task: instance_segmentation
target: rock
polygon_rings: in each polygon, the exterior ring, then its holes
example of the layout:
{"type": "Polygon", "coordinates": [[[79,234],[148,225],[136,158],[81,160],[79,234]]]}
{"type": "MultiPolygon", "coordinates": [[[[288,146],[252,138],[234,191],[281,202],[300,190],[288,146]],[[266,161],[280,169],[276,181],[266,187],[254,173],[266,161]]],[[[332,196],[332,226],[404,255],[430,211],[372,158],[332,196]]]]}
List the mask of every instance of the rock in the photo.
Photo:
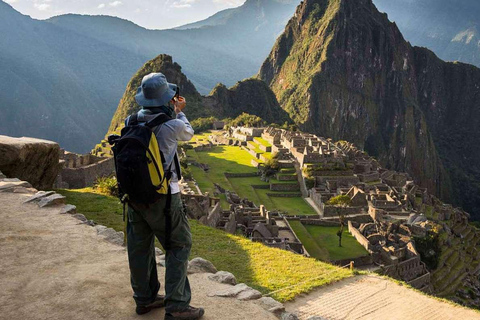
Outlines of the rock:
{"type": "Polygon", "coordinates": [[[157,265],[163,267],[167,266],[166,265],[166,261],[164,260],[157,260],[157,265]]]}
{"type": "Polygon", "coordinates": [[[18,178],[30,182],[36,189],[51,189],[60,170],[59,159],[59,154],[60,148],[58,144],[54,142],[45,140],[30,138],[14,138],[0,135],[0,165],[0,169],[5,175],[18,178]]]}
{"type": "Polygon", "coordinates": [[[0,170],[0,179],[5,179],[6,177],[0,170]]]}
{"type": "Polygon", "coordinates": [[[161,260],[165,261],[166,259],[166,255],[163,254],[156,257],[158,258],[156,259],[161,260]]]}
{"type": "Polygon", "coordinates": [[[284,312],[281,316],[280,320],[299,320],[297,315],[292,313],[284,312]]]}
{"type": "Polygon", "coordinates": [[[216,292],[216,293],[209,295],[211,297],[215,296],[224,297],[236,297],[242,292],[251,288],[246,285],[247,284],[242,283],[240,284],[238,284],[230,288],[216,292]]]}
{"type": "Polygon", "coordinates": [[[60,210],[60,214],[76,214],[76,206],[68,204],[67,204],[60,210]]]}
{"type": "Polygon", "coordinates": [[[188,268],[187,270],[188,274],[201,273],[215,273],[218,271],[215,267],[211,262],[206,260],[202,258],[195,258],[188,263],[188,268]]]}
{"type": "Polygon", "coordinates": [[[98,229],[96,226],[97,232],[97,234],[103,237],[107,241],[118,245],[123,246],[124,242],[124,233],[122,232],[118,232],[111,228],[107,228],[103,226],[98,226],[98,229]]]}
{"type": "Polygon", "coordinates": [[[74,214],[71,216],[85,223],[86,221],[87,223],[87,218],[82,214],[74,214]]]}
{"type": "Polygon", "coordinates": [[[42,207],[51,206],[62,204],[65,204],[65,199],[67,198],[59,194],[53,194],[51,195],[43,198],[38,202],[38,206],[42,208],[42,207]]]}
{"type": "Polygon", "coordinates": [[[85,223],[85,224],[90,226],[95,227],[96,225],[95,221],[91,220],[87,220],[85,223]]]}
{"type": "Polygon", "coordinates": [[[56,192],[52,191],[48,191],[48,192],[43,191],[39,191],[33,196],[24,201],[23,203],[28,203],[36,201],[38,201],[43,198],[54,194],[56,192]]]}
{"type": "MultiPolygon", "coordinates": [[[[5,181],[8,180],[13,180],[15,179],[3,179],[3,181],[0,181],[0,192],[13,192],[14,188],[22,187],[26,188],[30,188],[32,187],[31,184],[25,181],[5,181]]],[[[17,179],[14,180],[18,180],[19,179],[17,179]]]]}
{"type": "Polygon", "coordinates": [[[254,300],[258,299],[262,297],[262,294],[257,290],[250,288],[248,288],[248,289],[238,294],[237,299],[244,301],[254,300]]]}
{"type": "Polygon", "coordinates": [[[97,234],[101,234],[99,233],[107,229],[107,227],[102,225],[96,225],[95,228],[97,230],[97,234]]]}
{"type": "Polygon", "coordinates": [[[14,193],[31,194],[35,193],[39,190],[37,190],[33,188],[19,187],[15,187],[12,192],[14,193]]]}
{"type": "Polygon", "coordinates": [[[257,300],[257,304],[258,304],[263,308],[268,311],[275,314],[275,315],[279,317],[284,311],[285,313],[285,308],[283,304],[270,297],[262,297],[257,300]]]}
{"type": "Polygon", "coordinates": [[[235,276],[231,273],[224,271],[218,271],[218,272],[212,275],[209,275],[208,278],[213,281],[226,284],[236,285],[236,280],[235,276]]]}

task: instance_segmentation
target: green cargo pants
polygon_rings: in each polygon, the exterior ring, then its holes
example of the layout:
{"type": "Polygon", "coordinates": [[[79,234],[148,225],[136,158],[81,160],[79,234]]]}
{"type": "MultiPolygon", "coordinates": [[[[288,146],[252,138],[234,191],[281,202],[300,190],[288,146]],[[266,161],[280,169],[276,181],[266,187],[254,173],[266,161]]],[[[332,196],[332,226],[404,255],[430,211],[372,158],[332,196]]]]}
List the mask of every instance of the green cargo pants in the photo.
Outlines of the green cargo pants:
{"type": "Polygon", "coordinates": [[[128,254],[131,277],[131,283],[134,293],[134,298],[137,304],[143,306],[154,301],[160,288],[155,258],[154,241],[155,235],[166,251],[165,302],[167,312],[174,312],[189,306],[191,299],[191,292],[187,274],[187,267],[192,241],[189,223],[183,208],[180,193],[172,195],[169,228],[167,228],[167,217],[165,211],[167,196],[163,197],[155,203],[149,206],[134,204],[129,204],[128,212],[127,241],[128,254]]]}

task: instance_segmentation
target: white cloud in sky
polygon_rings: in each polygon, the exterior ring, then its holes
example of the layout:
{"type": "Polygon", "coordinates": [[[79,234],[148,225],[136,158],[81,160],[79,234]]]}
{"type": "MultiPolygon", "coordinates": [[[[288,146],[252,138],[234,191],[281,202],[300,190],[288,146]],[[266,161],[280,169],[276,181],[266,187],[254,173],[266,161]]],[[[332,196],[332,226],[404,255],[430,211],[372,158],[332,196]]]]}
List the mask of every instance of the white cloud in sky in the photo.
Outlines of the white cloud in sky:
{"type": "Polygon", "coordinates": [[[34,7],[39,10],[42,11],[48,10],[51,6],[50,4],[46,3],[34,3],[34,7]]]}
{"type": "Polygon", "coordinates": [[[12,4],[18,2],[18,0],[3,0],[7,3],[12,4]]]}
{"type": "Polygon", "coordinates": [[[171,4],[170,7],[175,8],[181,9],[182,8],[189,8],[193,5],[192,4],[196,2],[196,0],[178,0],[180,1],[176,1],[171,4]]]}
{"type": "Polygon", "coordinates": [[[239,6],[244,3],[245,0],[212,0],[213,3],[218,4],[222,4],[230,6],[239,6]]]}
{"type": "Polygon", "coordinates": [[[109,5],[109,6],[113,7],[117,7],[121,5],[122,5],[122,1],[112,1],[114,2],[110,2],[109,5]]]}
{"type": "Polygon", "coordinates": [[[105,4],[104,3],[100,3],[102,4],[99,4],[97,8],[100,9],[101,9],[105,8],[105,4]]]}

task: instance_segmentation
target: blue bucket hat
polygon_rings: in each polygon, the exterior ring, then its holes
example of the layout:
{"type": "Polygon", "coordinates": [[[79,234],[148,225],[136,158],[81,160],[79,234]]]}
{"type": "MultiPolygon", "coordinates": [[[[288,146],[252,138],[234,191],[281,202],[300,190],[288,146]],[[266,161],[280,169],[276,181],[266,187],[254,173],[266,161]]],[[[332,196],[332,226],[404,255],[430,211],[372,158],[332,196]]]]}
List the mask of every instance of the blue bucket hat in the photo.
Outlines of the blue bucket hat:
{"type": "Polygon", "coordinates": [[[168,83],[166,77],[161,73],[151,73],[143,77],[141,85],[137,90],[137,93],[135,97],[136,102],[141,106],[146,108],[151,107],[158,107],[167,105],[170,100],[176,95],[177,85],[168,83]]]}

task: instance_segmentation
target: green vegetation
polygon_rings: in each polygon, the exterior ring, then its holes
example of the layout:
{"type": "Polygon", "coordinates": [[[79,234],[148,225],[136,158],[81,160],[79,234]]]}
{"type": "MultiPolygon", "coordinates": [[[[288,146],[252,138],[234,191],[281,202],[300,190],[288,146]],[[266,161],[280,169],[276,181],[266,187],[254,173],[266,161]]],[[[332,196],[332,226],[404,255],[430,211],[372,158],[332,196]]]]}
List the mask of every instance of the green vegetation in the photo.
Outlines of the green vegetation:
{"type": "Polygon", "coordinates": [[[264,139],[259,137],[255,137],[254,140],[257,143],[266,147],[270,147],[272,146],[269,142],[264,139]]]}
{"type": "MultiPolygon", "coordinates": [[[[315,211],[302,197],[289,197],[285,198],[268,196],[267,194],[284,193],[293,193],[291,192],[275,192],[268,189],[255,189],[251,186],[258,185],[269,185],[269,183],[261,181],[260,177],[253,177],[229,178],[225,177],[225,172],[234,173],[256,173],[257,169],[250,162],[256,159],[252,155],[242,148],[234,146],[216,146],[207,151],[196,152],[195,150],[186,150],[188,159],[194,160],[200,163],[207,164],[209,167],[208,173],[193,165],[189,166],[192,174],[202,192],[208,192],[212,195],[215,190],[214,183],[216,183],[228,190],[233,191],[243,198],[246,198],[259,205],[264,204],[268,210],[277,210],[282,212],[286,212],[291,215],[317,215],[315,211]]],[[[229,206],[225,199],[221,197],[221,207],[227,210],[229,206]]],[[[272,181],[276,183],[283,183],[274,179],[272,181]]],[[[203,138],[195,136],[196,141],[203,138]]],[[[276,162],[276,158],[273,158],[272,164],[276,162]]],[[[208,136],[208,132],[203,134],[208,136]]],[[[293,183],[286,181],[285,183],[293,183]]]]}
{"type": "Polygon", "coordinates": [[[119,195],[118,185],[117,180],[115,176],[110,176],[112,177],[101,177],[97,179],[93,187],[98,193],[110,196],[118,197],[119,195]]]}
{"type": "MultiPolygon", "coordinates": [[[[308,292],[317,287],[331,283],[353,275],[349,270],[343,269],[286,251],[267,247],[261,244],[252,242],[245,238],[229,234],[222,231],[201,225],[196,221],[191,221],[191,227],[193,238],[191,257],[201,257],[210,261],[220,270],[229,271],[237,277],[237,281],[245,283],[265,294],[273,292],[272,297],[281,301],[291,300],[299,294],[308,292]]],[[[88,218],[119,231],[123,231],[122,206],[116,198],[98,194],[91,188],[78,190],[58,190],[57,192],[67,196],[67,202],[77,206],[77,210],[88,218]]]]}
{"type": "Polygon", "coordinates": [[[229,126],[234,127],[241,126],[254,127],[258,127],[266,124],[264,120],[261,118],[257,116],[249,114],[244,112],[238,116],[234,119],[228,120],[226,124],[229,126]]]}
{"type": "Polygon", "coordinates": [[[331,260],[332,261],[338,260],[351,259],[367,255],[368,253],[356,240],[356,239],[345,230],[342,236],[342,247],[338,247],[338,238],[337,233],[340,227],[329,227],[310,225],[303,225],[298,221],[292,221],[289,223],[310,255],[318,259],[325,261],[331,260]]]}
{"type": "Polygon", "coordinates": [[[326,202],[327,205],[340,206],[350,206],[351,204],[351,198],[346,195],[339,195],[337,196],[332,198],[326,202]]]}
{"type": "Polygon", "coordinates": [[[198,118],[192,121],[191,124],[196,134],[212,129],[213,125],[213,123],[217,121],[218,119],[214,117],[209,117],[207,118],[198,118]]]}

